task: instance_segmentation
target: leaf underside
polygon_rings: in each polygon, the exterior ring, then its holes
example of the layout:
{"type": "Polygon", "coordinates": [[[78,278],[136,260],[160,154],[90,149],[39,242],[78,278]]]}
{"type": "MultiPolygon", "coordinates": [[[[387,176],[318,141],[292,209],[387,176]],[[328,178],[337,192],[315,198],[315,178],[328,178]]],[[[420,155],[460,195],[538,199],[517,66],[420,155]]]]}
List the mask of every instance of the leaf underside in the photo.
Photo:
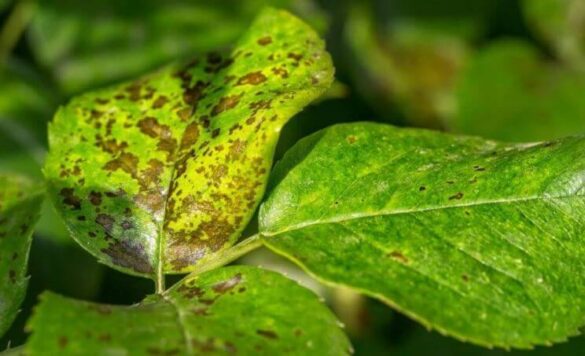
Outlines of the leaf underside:
{"type": "Polygon", "coordinates": [[[41,190],[33,186],[29,181],[13,176],[0,175],[0,337],[6,332],[12,323],[25,296],[28,280],[26,276],[27,264],[33,227],[38,218],[43,196],[41,190]]]}
{"type": "Polygon", "coordinates": [[[579,136],[545,143],[518,145],[503,144],[472,137],[458,137],[440,133],[365,123],[333,126],[299,142],[275,168],[269,195],[260,212],[260,229],[268,246],[294,260],[323,281],[352,287],[386,302],[427,326],[457,338],[488,346],[528,348],[536,344],[548,344],[565,340],[585,324],[585,190],[585,140],[579,136]]]}
{"type": "Polygon", "coordinates": [[[157,354],[169,355],[200,354],[280,354],[284,352],[294,354],[344,355],[349,353],[350,345],[333,315],[318,299],[313,293],[279,274],[251,267],[239,266],[217,269],[181,282],[161,296],[151,296],[139,305],[128,307],[103,305],[73,300],[50,293],[43,295],[42,301],[29,325],[33,333],[26,347],[27,354],[101,354],[120,353],[132,355],[157,354]]]}
{"type": "Polygon", "coordinates": [[[171,66],[137,80],[77,97],[59,111],[49,129],[50,151],[45,169],[53,200],[78,242],[105,263],[124,272],[146,276],[192,271],[199,259],[233,244],[251,217],[264,191],[279,130],[291,117],[326,90],[332,81],[333,69],[323,43],[310,27],[286,12],[270,9],[263,12],[229,54],[212,53],[197,58],[185,65],[171,66]]]}

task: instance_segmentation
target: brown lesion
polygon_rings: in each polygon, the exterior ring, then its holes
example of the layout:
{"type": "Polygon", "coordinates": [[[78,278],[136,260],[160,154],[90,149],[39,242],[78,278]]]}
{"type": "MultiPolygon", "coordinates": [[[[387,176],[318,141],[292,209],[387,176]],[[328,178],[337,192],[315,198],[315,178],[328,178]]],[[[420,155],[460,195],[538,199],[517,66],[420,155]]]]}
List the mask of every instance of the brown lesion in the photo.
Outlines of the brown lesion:
{"type": "Polygon", "coordinates": [[[100,251],[111,257],[112,263],[118,266],[131,269],[139,273],[146,274],[153,274],[153,268],[148,258],[148,256],[143,246],[138,241],[120,240],[113,240],[108,246],[100,251]]]}
{"type": "Polygon", "coordinates": [[[270,36],[266,36],[257,40],[257,43],[262,46],[264,46],[268,45],[272,43],[272,37],[270,36]]]}
{"type": "Polygon", "coordinates": [[[103,168],[108,171],[114,172],[118,170],[122,170],[131,176],[132,178],[137,179],[137,167],[139,160],[137,156],[131,153],[127,152],[122,152],[118,157],[106,163],[103,168]]]}
{"type": "Polygon", "coordinates": [[[257,85],[262,83],[266,81],[267,77],[260,71],[255,71],[257,72],[252,72],[245,75],[239,78],[236,84],[237,85],[257,85]]]}
{"type": "Polygon", "coordinates": [[[62,202],[66,205],[70,206],[73,210],[80,210],[81,208],[81,199],[77,196],[75,194],[75,190],[72,188],[65,188],[61,189],[60,194],[63,198],[62,202]]]}
{"type": "Polygon", "coordinates": [[[393,251],[389,253],[388,254],[387,256],[398,262],[402,263],[403,264],[409,264],[409,260],[404,254],[399,251],[393,251]]]}
{"type": "Polygon", "coordinates": [[[216,105],[212,108],[211,113],[211,117],[216,116],[228,110],[235,108],[239,103],[239,102],[243,95],[243,93],[239,95],[234,95],[222,97],[216,105]]]}

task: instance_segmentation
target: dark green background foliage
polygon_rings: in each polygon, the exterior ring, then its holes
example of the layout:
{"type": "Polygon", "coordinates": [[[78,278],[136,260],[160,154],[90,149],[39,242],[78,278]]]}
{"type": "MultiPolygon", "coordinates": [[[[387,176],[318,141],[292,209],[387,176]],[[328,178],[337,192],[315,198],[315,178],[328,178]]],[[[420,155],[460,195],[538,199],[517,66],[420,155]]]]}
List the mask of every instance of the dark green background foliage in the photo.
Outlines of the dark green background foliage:
{"type": "MultiPolygon", "coordinates": [[[[52,150],[45,173],[52,178],[54,196],[73,184],[65,193],[89,195],[91,191],[59,177],[60,169],[76,167],[67,145],[89,131],[71,126],[81,109],[89,120],[112,106],[104,101],[127,89],[129,81],[141,77],[165,95],[168,113],[158,110],[151,114],[167,128],[182,133],[188,124],[172,121],[184,98],[173,96],[185,77],[206,78],[215,83],[190,116],[198,117],[212,111],[220,95],[243,95],[237,85],[226,85],[232,76],[262,83],[241,100],[244,104],[297,95],[293,103],[278,101],[261,108],[263,115],[278,114],[280,119],[248,139],[253,146],[240,162],[245,175],[246,161],[260,158],[258,182],[247,196],[251,208],[238,219],[219,245],[182,265],[167,263],[159,252],[146,256],[145,271],[112,262],[107,252],[98,258],[118,270],[102,265],[74,241],[50,202],[41,203],[36,186],[26,186],[30,197],[4,199],[12,205],[2,215],[30,204],[41,210],[28,260],[28,289],[16,321],[0,341],[0,350],[29,342],[28,352],[57,352],[60,344],[44,342],[55,339],[77,351],[89,344],[75,344],[85,334],[115,346],[141,339],[140,349],[154,351],[198,351],[211,347],[209,340],[227,327],[243,335],[227,335],[213,342],[214,352],[249,352],[283,350],[340,354],[350,349],[334,318],[310,292],[278,274],[246,266],[222,267],[176,285],[161,296],[152,296],[152,281],[117,271],[150,275],[154,266],[169,272],[188,272],[203,255],[233,244],[243,229],[243,237],[261,232],[269,249],[294,261],[296,265],[263,248],[235,262],[278,270],[320,294],[343,324],[358,355],[574,355],[585,353],[585,339],[579,335],[551,348],[542,345],[531,351],[488,350],[441,334],[485,345],[530,347],[565,340],[583,326],[584,303],[582,190],[584,146],[582,137],[562,138],[585,133],[585,2],[578,0],[377,0],[359,1],[307,0],[123,1],[101,0],[0,0],[0,175],[17,174],[40,182],[48,146],[48,123],[58,109],[80,93],[90,91],[59,111],[50,136],[60,150],[52,150]],[[285,24],[272,40],[277,48],[288,48],[287,35],[298,39],[291,61],[282,65],[297,86],[284,87],[273,78],[244,75],[269,68],[262,60],[241,56],[230,73],[206,73],[206,62],[192,65],[175,76],[187,58],[213,50],[228,54],[256,46],[258,32],[279,26],[268,23],[249,29],[252,22],[266,5],[288,10],[313,27],[324,38],[335,68],[335,83],[325,92],[333,77],[327,56],[315,34],[290,35],[285,24]],[[101,315],[113,311],[118,325],[134,325],[138,333],[113,335],[101,315]],[[162,318],[160,333],[170,335],[163,344],[150,339],[150,312],[162,318]],[[454,136],[397,127],[422,128],[481,137],[454,136]],[[65,321],[71,326],[66,330],[41,326],[65,321]],[[302,54],[314,58],[317,64],[296,63],[302,54]],[[254,212],[268,183],[265,205],[254,212]],[[90,332],[78,321],[96,322],[90,332]],[[190,314],[180,326],[175,319],[182,313],[190,314]],[[38,313],[28,321],[43,291],[38,313]],[[374,271],[375,278],[364,277],[363,271],[374,271]],[[272,161],[280,161],[269,178],[272,161]],[[238,336],[253,341],[239,345],[238,336]],[[296,113],[320,94],[320,99],[296,113]],[[364,120],[378,123],[344,124],[364,120]],[[389,301],[394,310],[377,300],[389,301]],[[219,292],[228,283],[229,293],[219,292]],[[550,143],[521,144],[546,140],[550,143]]],[[[64,213],[70,227],[87,234],[99,213],[86,203],[82,211],[92,215],[87,224],[73,214],[64,213]]],[[[157,106],[157,95],[119,104],[130,122],[138,108],[157,106]]],[[[89,172],[87,183],[106,192],[109,176],[92,170],[94,160],[82,168],[89,172]]],[[[157,149],[151,137],[134,136],[132,153],[157,149]]],[[[217,148],[232,136],[209,131],[201,136],[217,148]]],[[[79,241],[87,250],[100,255],[108,239],[79,241]]],[[[169,167],[151,187],[167,186],[175,180],[169,167]]],[[[19,258],[18,285],[25,285],[26,252],[19,258]]],[[[230,124],[248,119],[248,111],[224,114],[230,124]]],[[[31,224],[37,215],[14,214],[10,220],[31,224]]],[[[138,133],[120,126],[113,129],[120,140],[138,133]]],[[[5,252],[16,247],[0,242],[0,282],[5,252]]],[[[30,242],[28,228],[20,232],[19,251],[30,242]]],[[[286,51],[266,48],[268,53],[286,57],[286,51]]],[[[182,276],[169,276],[166,284],[178,282],[182,276]]],[[[143,211],[137,222],[154,218],[143,211]]],[[[132,186],[119,174],[119,186],[132,186]]],[[[158,158],[174,163],[163,150],[158,158]]],[[[181,184],[191,187],[197,176],[181,184]]],[[[219,152],[208,161],[222,160],[219,152]]],[[[99,150],[90,154],[99,162],[99,150]]],[[[158,230],[165,221],[153,221],[158,230]]],[[[127,232],[115,230],[115,239],[127,232]]]]}

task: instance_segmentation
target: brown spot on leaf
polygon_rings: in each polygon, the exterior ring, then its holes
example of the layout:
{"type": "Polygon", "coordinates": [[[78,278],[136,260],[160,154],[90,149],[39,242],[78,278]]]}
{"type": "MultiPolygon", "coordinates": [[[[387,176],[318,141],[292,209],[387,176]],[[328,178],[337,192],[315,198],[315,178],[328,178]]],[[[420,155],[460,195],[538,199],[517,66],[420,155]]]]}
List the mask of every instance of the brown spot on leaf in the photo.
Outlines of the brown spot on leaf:
{"type": "Polygon", "coordinates": [[[141,132],[153,138],[160,137],[169,137],[171,134],[170,130],[168,126],[159,124],[156,118],[150,117],[146,117],[138,122],[137,126],[139,127],[141,132]]]}
{"type": "Polygon", "coordinates": [[[100,251],[110,256],[112,263],[121,267],[133,269],[135,272],[146,274],[151,274],[153,270],[145,250],[141,244],[135,241],[122,240],[122,241],[114,240],[116,241],[110,243],[108,247],[100,251]]]}
{"type": "Polygon", "coordinates": [[[225,111],[232,109],[238,105],[240,98],[244,95],[242,94],[238,95],[234,95],[223,97],[222,97],[218,103],[218,104],[213,107],[211,112],[211,116],[216,116],[225,111]]]}
{"type": "Polygon", "coordinates": [[[287,57],[290,59],[292,59],[297,62],[298,62],[303,58],[303,54],[298,54],[291,52],[290,52],[287,57]]]}
{"type": "Polygon", "coordinates": [[[256,331],[258,335],[271,339],[278,339],[278,335],[273,331],[269,330],[265,330],[259,329],[256,331]]]}
{"type": "Polygon", "coordinates": [[[136,179],[137,171],[137,165],[139,160],[138,157],[130,153],[123,152],[119,157],[108,162],[106,164],[103,169],[113,172],[117,170],[121,170],[127,173],[131,176],[136,179]]]}
{"type": "Polygon", "coordinates": [[[74,210],[80,210],[81,208],[81,199],[74,194],[74,189],[70,188],[63,188],[60,192],[60,194],[63,198],[63,203],[69,206],[74,210]]]}
{"type": "Polygon", "coordinates": [[[58,339],[58,345],[60,349],[63,349],[67,346],[68,342],[68,338],[65,336],[60,336],[58,339]]]}
{"type": "Polygon", "coordinates": [[[240,283],[242,279],[242,276],[240,272],[233,277],[223,282],[218,283],[211,287],[216,292],[222,294],[226,294],[224,293],[228,292],[240,283]]]}
{"type": "Polygon", "coordinates": [[[101,213],[103,214],[98,214],[95,220],[96,223],[102,226],[107,233],[109,233],[112,231],[115,221],[115,220],[112,216],[105,214],[101,213]]]}
{"type": "Polygon", "coordinates": [[[387,256],[399,262],[404,264],[408,264],[409,262],[408,258],[398,251],[393,251],[389,253],[388,254],[387,256]]]}
{"type": "Polygon", "coordinates": [[[92,205],[97,206],[101,205],[102,201],[102,194],[99,192],[91,191],[89,194],[88,198],[92,205]]]}
{"type": "Polygon", "coordinates": [[[237,82],[237,85],[257,85],[262,83],[266,81],[267,77],[260,71],[256,71],[258,72],[252,72],[245,75],[239,78],[237,82]]]}
{"type": "Polygon", "coordinates": [[[257,43],[262,46],[265,46],[272,43],[272,38],[270,36],[266,36],[259,39],[258,39],[257,43]]]}
{"type": "Polygon", "coordinates": [[[449,200],[459,200],[463,198],[464,194],[462,192],[458,192],[458,193],[450,197],[449,196],[449,200]]]}
{"type": "Polygon", "coordinates": [[[161,95],[153,102],[152,107],[153,109],[157,109],[161,108],[168,102],[168,98],[166,96],[162,95],[161,95]]]}

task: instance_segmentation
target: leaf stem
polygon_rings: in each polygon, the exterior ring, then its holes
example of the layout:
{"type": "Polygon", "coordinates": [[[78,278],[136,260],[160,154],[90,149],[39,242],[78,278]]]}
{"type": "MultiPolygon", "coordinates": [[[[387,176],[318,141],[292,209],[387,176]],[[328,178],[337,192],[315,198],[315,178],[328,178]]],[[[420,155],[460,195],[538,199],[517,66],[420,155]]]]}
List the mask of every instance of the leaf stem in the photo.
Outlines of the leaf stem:
{"type": "Polygon", "coordinates": [[[157,273],[153,278],[153,280],[155,284],[155,290],[156,294],[160,294],[164,293],[165,289],[165,274],[163,273],[157,272],[157,273]]]}

